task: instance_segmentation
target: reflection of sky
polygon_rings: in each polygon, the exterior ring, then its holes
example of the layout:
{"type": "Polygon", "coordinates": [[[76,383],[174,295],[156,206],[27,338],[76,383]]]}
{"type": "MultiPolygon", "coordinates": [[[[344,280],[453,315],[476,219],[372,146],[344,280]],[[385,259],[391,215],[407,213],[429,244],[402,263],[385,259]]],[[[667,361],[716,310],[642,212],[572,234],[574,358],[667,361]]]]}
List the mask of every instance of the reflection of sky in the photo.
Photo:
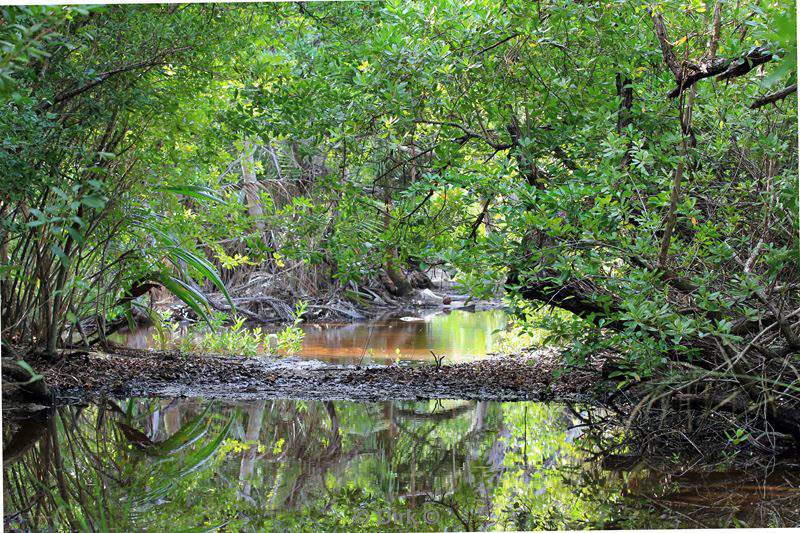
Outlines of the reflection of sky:
{"type": "MultiPolygon", "coordinates": [[[[367,322],[340,324],[305,324],[303,328],[305,333],[303,349],[298,356],[347,363],[357,363],[363,359],[364,363],[390,363],[398,359],[404,361],[432,361],[431,350],[439,356],[444,355],[446,362],[463,361],[482,356],[492,351],[492,347],[497,331],[505,328],[508,320],[506,313],[499,310],[473,312],[453,311],[449,313],[438,313],[420,317],[391,318],[367,322]]],[[[158,348],[158,343],[154,328],[146,328],[127,335],[112,336],[111,341],[123,343],[132,348],[158,348]]]]}

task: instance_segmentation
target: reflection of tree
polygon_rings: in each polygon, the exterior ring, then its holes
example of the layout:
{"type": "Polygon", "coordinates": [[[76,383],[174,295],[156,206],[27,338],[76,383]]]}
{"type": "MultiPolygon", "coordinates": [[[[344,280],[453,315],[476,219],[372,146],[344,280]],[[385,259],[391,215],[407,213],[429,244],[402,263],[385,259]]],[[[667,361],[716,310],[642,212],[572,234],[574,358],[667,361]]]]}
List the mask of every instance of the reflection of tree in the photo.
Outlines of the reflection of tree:
{"type": "MultiPolygon", "coordinates": [[[[661,464],[648,467],[641,461],[618,462],[605,465],[614,467],[623,477],[627,505],[642,514],[649,513],[658,514],[660,527],[684,527],[688,525],[701,528],[732,527],[797,527],[800,522],[800,469],[772,464],[768,469],[731,469],[724,471],[685,470],[681,464],[661,464]]],[[[608,528],[631,525],[626,516],[619,516],[603,525],[608,528]]]]}
{"type": "Polygon", "coordinates": [[[643,468],[635,462],[604,462],[590,455],[621,443],[618,435],[583,430],[594,415],[559,405],[480,402],[384,402],[376,404],[343,402],[261,401],[206,410],[207,402],[131,400],[59,409],[36,428],[16,423],[6,425],[6,483],[4,487],[6,519],[29,528],[91,529],[80,524],[112,524],[116,530],[147,529],[160,530],[228,523],[231,530],[344,531],[355,533],[351,519],[356,511],[373,513],[437,511],[437,523],[406,528],[403,522],[376,525],[379,531],[489,529],[563,529],[708,525],[797,525],[799,473],[784,469],[761,475],[739,472],[703,474],[683,468],[643,468]],[[234,412],[237,440],[228,439],[213,463],[208,462],[224,434],[226,413],[234,412]]]}
{"type": "Polygon", "coordinates": [[[255,465],[255,461],[258,450],[258,442],[263,420],[263,416],[266,400],[261,400],[250,403],[245,409],[248,419],[247,429],[244,440],[248,443],[253,443],[243,454],[241,461],[239,480],[241,484],[240,495],[247,500],[255,503],[250,497],[252,485],[252,477],[255,465]]]}
{"type": "Polygon", "coordinates": [[[476,407],[467,403],[450,409],[431,412],[420,413],[412,410],[399,409],[395,412],[395,416],[406,419],[415,420],[439,421],[452,419],[472,410],[476,407]]]}
{"type": "MultiPolygon", "coordinates": [[[[432,529],[482,529],[491,527],[526,529],[564,529],[692,525],[691,517],[670,522],[658,517],[668,512],[658,507],[667,506],[676,517],[681,490],[670,488],[677,497],[654,499],[644,487],[634,492],[635,483],[642,473],[626,475],[604,469],[601,461],[585,462],[600,444],[618,441],[613,435],[600,437],[583,430],[599,418],[580,408],[535,404],[459,403],[433,410],[429,402],[385,402],[373,405],[334,403],[342,438],[340,455],[335,461],[322,462],[326,432],[315,435],[323,441],[315,447],[307,443],[296,466],[304,471],[296,475],[293,489],[304,491],[302,499],[296,491],[279,513],[283,517],[306,517],[308,524],[324,520],[330,530],[346,529],[346,522],[336,522],[334,508],[348,516],[360,508],[376,514],[389,510],[400,513],[432,507],[439,510],[439,521],[432,529]],[[357,449],[372,450],[346,461],[341,459],[357,449]],[[309,450],[318,450],[309,462],[309,450]],[[321,515],[306,509],[318,509],[321,515]]],[[[293,412],[309,427],[319,427],[310,420],[324,416],[321,403],[305,412],[293,412]]],[[[736,516],[750,525],[754,511],[740,508],[736,516]]],[[[671,487],[665,480],[654,480],[657,486],[671,487]]],[[[731,487],[717,491],[720,498],[731,487]]],[[[708,525],[725,524],[709,519],[708,525]]],[[[405,530],[395,524],[397,532],[405,530]]],[[[792,517],[784,509],[783,516],[792,517]]]]}
{"type": "MultiPolygon", "coordinates": [[[[20,420],[15,423],[16,429],[12,434],[8,442],[3,444],[3,462],[4,466],[12,464],[24,456],[30,448],[36,444],[45,434],[47,429],[47,420],[52,414],[50,409],[20,420]]],[[[6,429],[9,425],[9,421],[5,421],[6,429]]]]}
{"type": "Polygon", "coordinates": [[[4,463],[4,508],[7,526],[11,519],[25,530],[57,529],[78,530],[129,530],[148,521],[148,509],[161,505],[179,488],[179,482],[200,469],[216,451],[227,431],[229,424],[216,432],[210,431],[212,423],[205,412],[185,424],[169,437],[157,440],[136,427],[154,426],[154,410],[159,408],[158,403],[147,400],[129,400],[125,409],[108,399],[86,407],[60,407],[46,417],[16,425],[17,431],[4,440],[10,445],[25,441],[25,446],[13,445],[19,451],[13,461],[4,463]]]}
{"type": "Polygon", "coordinates": [[[487,409],[481,406],[477,415],[467,416],[477,408],[475,404],[465,404],[432,413],[417,407],[428,406],[427,402],[409,408],[390,402],[369,405],[344,402],[276,402],[266,404],[263,427],[270,429],[261,433],[261,443],[267,452],[263,454],[260,476],[254,475],[252,480],[263,479],[264,494],[259,498],[256,488],[251,493],[255,507],[262,500],[283,519],[305,514],[310,509],[330,509],[343,499],[350,500],[362,498],[337,482],[340,478],[357,480],[356,485],[373,494],[374,502],[385,502],[386,509],[400,501],[424,503],[431,495],[453,492],[453,487],[462,483],[460,479],[470,471],[465,466],[469,459],[462,442],[478,434],[470,429],[481,425],[480,419],[486,417],[487,409]],[[450,427],[442,428],[443,423],[455,424],[457,436],[446,444],[441,441],[454,433],[450,427]],[[435,483],[446,478],[445,484],[435,483]]]}
{"type": "Polygon", "coordinates": [[[470,435],[474,435],[483,431],[488,406],[488,402],[484,401],[478,401],[474,410],[472,422],[469,432],[470,435]]]}
{"type": "Polygon", "coordinates": [[[341,437],[339,433],[339,422],[333,402],[327,401],[323,402],[326,412],[330,419],[331,425],[329,432],[328,443],[316,456],[300,456],[295,459],[302,459],[304,467],[295,479],[283,504],[286,508],[297,508],[299,504],[308,501],[303,496],[303,490],[308,483],[315,478],[322,479],[325,472],[334,465],[341,466],[360,454],[356,453],[341,455],[341,437]]]}
{"type": "MultiPolygon", "coordinates": [[[[93,467],[102,465],[93,448],[81,432],[68,436],[58,429],[68,426],[76,427],[75,421],[81,414],[80,408],[66,408],[29,421],[24,421],[17,432],[10,439],[10,445],[23,439],[27,441],[22,454],[16,453],[12,461],[4,461],[4,510],[13,509],[18,523],[25,523],[25,528],[36,528],[46,524],[50,526],[62,522],[76,528],[80,522],[81,509],[88,505],[97,505],[98,509],[107,510],[104,490],[88,496],[89,486],[66,474],[64,453],[68,454],[67,461],[75,458],[77,453],[93,467]],[[74,502],[75,505],[62,505],[63,502],[74,502]],[[99,496],[98,501],[93,502],[94,496],[99,496]]],[[[97,470],[101,476],[112,480],[115,472],[110,469],[97,470]]]]}
{"type": "Polygon", "coordinates": [[[163,418],[167,435],[172,436],[181,427],[181,408],[185,403],[176,400],[161,401],[162,409],[156,410],[155,413],[159,413],[163,418]]]}
{"type": "Polygon", "coordinates": [[[302,508],[314,497],[310,494],[325,485],[325,476],[328,472],[345,470],[350,461],[372,450],[357,448],[343,453],[339,416],[334,402],[317,402],[311,403],[287,401],[274,401],[267,412],[268,426],[273,428],[271,440],[264,443],[268,450],[281,450],[264,458],[264,480],[271,479],[267,496],[271,510],[288,510],[302,508]]]}
{"type": "Polygon", "coordinates": [[[402,452],[397,453],[391,469],[398,477],[398,483],[406,482],[396,496],[407,501],[410,508],[418,508],[432,504],[440,506],[456,525],[472,530],[485,521],[485,506],[475,505],[484,495],[483,474],[489,470],[483,465],[474,465],[483,461],[486,449],[486,442],[480,438],[487,416],[488,402],[471,402],[444,409],[439,409],[429,412],[412,409],[394,409],[395,423],[400,431],[396,445],[402,452]],[[448,423],[447,433],[449,442],[442,442],[442,425],[448,423]]]}

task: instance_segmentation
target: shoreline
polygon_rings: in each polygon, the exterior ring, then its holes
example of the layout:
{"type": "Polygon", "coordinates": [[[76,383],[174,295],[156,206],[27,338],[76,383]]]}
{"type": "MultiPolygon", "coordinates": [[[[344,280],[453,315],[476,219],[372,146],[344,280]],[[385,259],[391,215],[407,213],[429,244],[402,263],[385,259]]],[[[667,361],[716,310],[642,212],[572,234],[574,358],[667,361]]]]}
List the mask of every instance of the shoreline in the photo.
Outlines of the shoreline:
{"type": "Polygon", "coordinates": [[[365,366],[332,364],[294,358],[242,357],[183,353],[174,351],[148,351],[119,348],[112,353],[87,351],[73,353],[52,364],[42,359],[28,360],[32,367],[43,376],[55,404],[78,403],[86,399],[104,396],[119,397],[198,397],[228,399],[310,399],[363,401],[449,399],[515,401],[590,400],[597,395],[592,392],[599,370],[594,369],[566,371],[554,379],[553,371],[561,368],[556,350],[546,349],[512,355],[495,355],[476,361],[441,365],[412,365],[402,364],[365,366]]]}

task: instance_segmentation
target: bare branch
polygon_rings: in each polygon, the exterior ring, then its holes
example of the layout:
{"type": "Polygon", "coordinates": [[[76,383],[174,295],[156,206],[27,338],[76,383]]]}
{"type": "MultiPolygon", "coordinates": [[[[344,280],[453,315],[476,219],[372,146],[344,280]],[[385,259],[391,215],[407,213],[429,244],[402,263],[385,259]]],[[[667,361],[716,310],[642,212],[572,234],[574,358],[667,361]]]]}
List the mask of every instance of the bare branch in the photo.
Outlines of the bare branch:
{"type": "Polygon", "coordinates": [[[666,28],[664,23],[663,16],[660,12],[650,12],[653,20],[657,37],[658,37],[663,56],[666,63],[675,76],[676,80],[680,82],[681,78],[681,69],[672,49],[672,44],[668,37],[666,28]]]}
{"type": "Polygon", "coordinates": [[[476,53],[475,55],[480,55],[497,47],[519,36],[519,33],[515,33],[491,45],[484,48],[476,53]]]}
{"type": "Polygon", "coordinates": [[[666,264],[669,247],[672,234],[676,220],[676,210],[679,199],[681,183],[683,171],[683,162],[680,162],[675,171],[672,187],[670,204],[660,250],[658,263],[661,268],[666,268],[666,264]]]}
{"type": "Polygon", "coordinates": [[[754,101],[749,108],[753,109],[757,109],[768,104],[776,102],[784,98],[797,91],[798,85],[795,83],[779,91],[767,95],[754,101]]]}
{"type": "Polygon", "coordinates": [[[492,201],[493,197],[489,196],[484,204],[481,212],[472,226],[469,238],[475,241],[477,235],[477,231],[479,227],[486,215],[491,201],[492,201]]]}
{"type": "Polygon", "coordinates": [[[460,124],[453,122],[448,122],[425,120],[418,119],[413,122],[419,124],[426,124],[446,126],[458,128],[464,132],[466,137],[465,141],[469,139],[478,139],[482,140],[491,147],[496,150],[501,150],[511,148],[513,144],[502,144],[494,142],[484,136],[470,130],[460,124]]]}
{"type": "Polygon", "coordinates": [[[718,0],[715,5],[712,26],[712,33],[708,48],[708,52],[709,58],[713,60],[716,56],[720,37],[721,23],[721,10],[722,2],[718,0]]]}

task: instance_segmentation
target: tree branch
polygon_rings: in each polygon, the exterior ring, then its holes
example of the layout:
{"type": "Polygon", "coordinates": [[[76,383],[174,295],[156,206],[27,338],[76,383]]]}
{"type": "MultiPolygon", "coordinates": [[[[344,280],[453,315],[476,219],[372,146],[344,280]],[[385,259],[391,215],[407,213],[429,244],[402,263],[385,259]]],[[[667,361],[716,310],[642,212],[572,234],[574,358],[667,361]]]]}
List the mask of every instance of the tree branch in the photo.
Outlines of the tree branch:
{"type": "Polygon", "coordinates": [[[720,37],[721,25],[721,10],[722,2],[718,0],[715,5],[713,16],[712,29],[712,34],[709,42],[708,49],[709,58],[713,60],[716,56],[720,37]]]}
{"type": "Polygon", "coordinates": [[[653,12],[652,10],[648,9],[651,13],[655,29],[660,45],[665,62],[673,73],[677,81],[681,79],[681,68],[673,52],[671,42],[668,37],[662,14],[657,11],[653,12]]]}
{"type": "Polygon", "coordinates": [[[477,230],[485,217],[487,213],[489,205],[493,197],[489,196],[484,204],[481,212],[472,226],[469,238],[475,241],[476,237],[477,230]]]}
{"type": "Polygon", "coordinates": [[[679,199],[681,182],[683,171],[683,162],[680,162],[676,168],[673,180],[670,205],[668,213],[659,255],[658,263],[661,268],[666,268],[666,264],[670,241],[676,220],[676,210],[679,199]]]}
{"type": "Polygon", "coordinates": [[[480,55],[497,47],[512,39],[516,38],[520,33],[515,33],[511,35],[477,52],[475,55],[480,55]]]}
{"type": "Polygon", "coordinates": [[[776,102],[784,98],[797,91],[798,85],[795,83],[779,91],[767,95],[754,101],[749,108],[753,109],[757,109],[768,104],[776,102]]]}
{"type": "Polygon", "coordinates": [[[63,92],[55,96],[52,103],[49,103],[42,108],[45,109],[86,92],[106,81],[112,77],[130,71],[158,65],[165,56],[177,53],[191,49],[194,46],[184,46],[186,47],[175,48],[166,50],[147,60],[108,71],[101,74],[94,80],[75,89],[63,92]]]}
{"type": "Polygon", "coordinates": [[[510,148],[514,145],[512,144],[502,144],[493,142],[487,138],[466,128],[466,127],[460,124],[453,122],[433,121],[429,120],[415,119],[414,124],[426,124],[446,126],[454,127],[463,131],[466,137],[465,141],[473,138],[482,140],[491,147],[496,150],[502,150],[510,148]]]}
{"type": "Polygon", "coordinates": [[[429,191],[419,204],[410,212],[402,218],[404,219],[408,219],[412,216],[434,195],[435,189],[431,188],[429,191]]]}
{"type": "Polygon", "coordinates": [[[721,7],[718,1],[715,8],[712,31],[708,56],[697,63],[686,61],[679,63],[673,51],[673,46],[668,37],[662,14],[656,11],[650,11],[664,60],[674,75],[677,85],[668,95],[669,98],[675,98],[698,81],[706,78],[716,76],[718,80],[725,80],[744,75],[757,66],[770,61],[773,56],[773,52],[765,47],[755,47],[736,60],[716,57],[719,38],[721,7]]]}

